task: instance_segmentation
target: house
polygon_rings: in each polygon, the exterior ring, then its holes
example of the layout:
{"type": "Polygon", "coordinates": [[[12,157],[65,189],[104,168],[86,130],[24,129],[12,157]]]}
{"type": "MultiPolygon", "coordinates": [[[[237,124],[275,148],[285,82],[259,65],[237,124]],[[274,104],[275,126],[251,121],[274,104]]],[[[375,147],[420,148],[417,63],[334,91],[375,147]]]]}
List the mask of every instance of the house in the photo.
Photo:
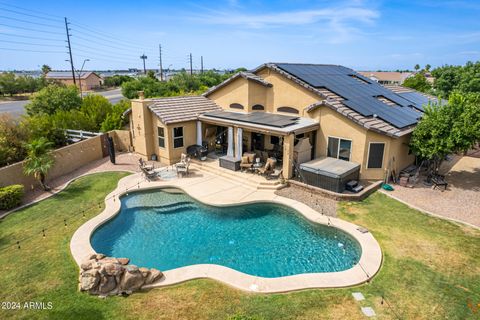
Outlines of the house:
{"type": "Polygon", "coordinates": [[[405,80],[410,77],[416,73],[410,72],[401,72],[379,71],[375,72],[371,71],[359,71],[358,73],[369,79],[377,82],[383,85],[402,85],[405,80]]]}
{"type": "MultiPolygon", "coordinates": [[[[76,85],[83,91],[88,91],[100,87],[103,83],[103,78],[102,78],[94,72],[85,71],[81,73],[76,72],[76,85]]],[[[52,71],[47,73],[46,78],[52,80],[60,82],[66,85],[73,85],[74,83],[72,73],[68,71],[52,71]]]]}
{"type": "Polygon", "coordinates": [[[227,154],[219,160],[239,162],[244,152],[264,152],[277,159],[282,166],[284,177],[292,178],[294,168],[303,162],[326,157],[335,158],[358,165],[360,179],[383,179],[388,170],[400,170],[414,162],[414,157],[409,151],[408,146],[413,129],[422,115],[422,105],[434,99],[407,88],[388,89],[348,68],[335,65],[274,63],[266,63],[251,71],[238,73],[199,96],[173,97],[154,99],[132,99],[132,108],[128,112],[133,143],[136,152],[149,158],[154,154],[162,163],[171,164],[176,163],[189,145],[203,145],[211,151],[227,154]]]}

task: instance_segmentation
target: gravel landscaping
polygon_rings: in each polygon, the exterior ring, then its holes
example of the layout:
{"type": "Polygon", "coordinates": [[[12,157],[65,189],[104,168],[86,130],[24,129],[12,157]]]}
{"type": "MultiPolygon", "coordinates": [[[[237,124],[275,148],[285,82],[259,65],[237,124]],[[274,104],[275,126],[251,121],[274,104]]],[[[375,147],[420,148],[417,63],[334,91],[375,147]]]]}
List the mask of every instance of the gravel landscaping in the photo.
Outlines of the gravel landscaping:
{"type": "Polygon", "coordinates": [[[326,198],[318,194],[306,191],[306,189],[300,187],[295,185],[289,185],[291,186],[275,191],[275,194],[301,202],[309,206],[315,210],[319,212],[332,217],[336,217],[337,206],[337,202],[334,200],[326,198]]]}

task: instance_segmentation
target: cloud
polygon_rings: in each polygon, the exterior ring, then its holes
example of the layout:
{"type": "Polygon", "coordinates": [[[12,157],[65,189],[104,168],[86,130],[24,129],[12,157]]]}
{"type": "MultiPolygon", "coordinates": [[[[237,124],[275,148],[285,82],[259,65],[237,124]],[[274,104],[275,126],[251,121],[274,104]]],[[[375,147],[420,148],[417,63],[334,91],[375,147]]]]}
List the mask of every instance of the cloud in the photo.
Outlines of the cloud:
{"type": "Polygon", "coordinates": [[[190,19],[203,24],[218,25],[235,28],[258,30],[264,29],[268,30],[285,28],[290,27],[319,27],[310,31],[316,33],[321,33],[326,36],[326,41],[332,43],[340,43],[345,42],[353,36],[361,33],[360,27],[366,25],[373,25],[381,13],[369,7],[362,7],[360,1],[354,1],[349,4],[340,6],[303,10],[262,13],[246,12],[238,9],[220,10],[207,10],[203,13],[191,16],[190,19]]]}

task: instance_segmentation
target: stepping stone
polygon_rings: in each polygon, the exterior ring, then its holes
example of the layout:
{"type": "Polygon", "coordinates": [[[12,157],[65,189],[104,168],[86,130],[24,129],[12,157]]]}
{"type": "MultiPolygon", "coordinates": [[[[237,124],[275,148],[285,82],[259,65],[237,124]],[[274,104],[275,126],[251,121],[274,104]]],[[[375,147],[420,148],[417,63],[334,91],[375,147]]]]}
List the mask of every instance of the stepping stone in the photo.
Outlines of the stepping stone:
{"type": "Polygon", "coordinates": [[[353,292],[352,295],[356,301],[361,301],[365,299],[362,293],[360,292],[353,292]]]}
{"type": "Polygon", "coordinates": [[[372,317],[376,316],[376,314],[374,310],[370,307],[362,307],[361,309],[364,315],[368,317],[372,317]]]}

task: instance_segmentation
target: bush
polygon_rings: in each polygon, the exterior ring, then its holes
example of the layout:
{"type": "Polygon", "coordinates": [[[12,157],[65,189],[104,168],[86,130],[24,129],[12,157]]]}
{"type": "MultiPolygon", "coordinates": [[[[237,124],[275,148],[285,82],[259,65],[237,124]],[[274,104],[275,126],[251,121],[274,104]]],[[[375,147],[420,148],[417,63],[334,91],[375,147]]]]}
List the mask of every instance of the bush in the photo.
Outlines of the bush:
{"type": "Polygon", "coordinates": [[[24,194],[24,189],[23,185],[9,185],[11,186],[1,187],[0,190],[0,210],[9,210],[14,208],[20,205],[24,194]]]}
{"type": "Polygon", "coordinates": [[[67,111],[80,108],[82,104],[82,99],[80,98],[78,89],[74,86],[62,86],[55,84],[51,84],[34,94],[31,99],[30,103],[25,106],[28,115],[40,115],[44,114],[51,115],[58,111],[62,110],[67,111]]]}

